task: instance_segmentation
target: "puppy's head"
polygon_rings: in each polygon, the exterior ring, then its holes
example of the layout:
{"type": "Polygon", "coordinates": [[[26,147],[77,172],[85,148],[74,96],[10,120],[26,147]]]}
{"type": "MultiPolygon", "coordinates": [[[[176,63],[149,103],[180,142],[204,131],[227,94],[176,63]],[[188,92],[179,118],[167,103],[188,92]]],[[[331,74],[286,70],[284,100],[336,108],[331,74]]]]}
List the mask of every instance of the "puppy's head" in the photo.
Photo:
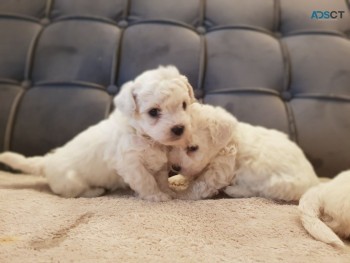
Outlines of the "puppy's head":
{"type": "Polygon", "coordinates": [[[190,133],[190,119],[187,107],[195,101],[193,90],[186,77],[180,74],[175,67],[169,66],[144,72],[133,81],[128,82],[124,84],[120,92],[114,101],[117,109],[129,118],[133,126],[140,132],[150,137],[154,140],[165,145],[182,145],[186,142],[187,138],[190,133]]]}
{"type": "Polygon", "coordinates": [[[215,107],[208,105],[202,105],[198,103],[190,105],[189,110],[191,117],[191,131],[192,133],[186,147],[172,147],[169,154],[169,160],[171,167],[172,173],[179,173],[185,176],[193,177],[201,173],[218,154],[222,150],[232,141],[234,131],[238,122],[230,113],[219,107],[215,107]]]}

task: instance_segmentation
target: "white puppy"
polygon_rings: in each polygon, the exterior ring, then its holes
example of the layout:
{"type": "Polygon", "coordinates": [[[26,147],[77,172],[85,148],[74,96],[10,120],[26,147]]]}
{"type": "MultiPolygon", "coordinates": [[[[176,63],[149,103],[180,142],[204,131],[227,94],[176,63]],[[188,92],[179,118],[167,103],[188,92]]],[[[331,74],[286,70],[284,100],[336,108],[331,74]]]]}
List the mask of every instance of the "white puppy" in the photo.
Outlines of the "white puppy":
{"type": "Polygon", "coordinates": [[[42,157],[35,157],[27,158],[19,154],[8,152],[0,154],[0,162],[4,163],[15,169],[28,173],[46,176],[52,192],[65,197],[92,197],[102,195],[106,189],[113,190],[128,185],[143,199],[155,201],[165,201],[171,199],[168,193],[168,184],[167,149],[165,145],[182,145],[189,133],[190,119],[186,107],[194,101],[193,91],[185,76],[180,75],[176,67],[168,66],[144,72],[133,81],[124,84],[118,96],[114,100],[116,108],[109,118],[91,127],[79,134],[64,146],[42,157]]]}
{"type": "Polygon", "coordinates": [[[336,234],[343,238],[350,238],[350,170],[341,173],[331,181],[321,184],[308,190],[301,198],[299,204],[299,209],[301,213],[301,221],[306,230],[316,239],[329,244],[342,247],[344,244],[336,234]]]}
{"type": "Polygon", "coordinates": [[[169,160],[172,165],[172,170],[192,180],[186,191],[179,193],[179,198],[186,199],[198,199],[211,197],[221,189],[231,197],[251,197],[258,196],[287,201],[298,200],[307,189],[319,182],[312,166],[308,161],[299,147],[284,134],[278,131],[250,125],[236,120],[231,114],[219,107],[194,103],[189,108],[191,116],[192,133],[190,143],[187,148],[179,147],[173,147],[169,154],[169,160]]]}

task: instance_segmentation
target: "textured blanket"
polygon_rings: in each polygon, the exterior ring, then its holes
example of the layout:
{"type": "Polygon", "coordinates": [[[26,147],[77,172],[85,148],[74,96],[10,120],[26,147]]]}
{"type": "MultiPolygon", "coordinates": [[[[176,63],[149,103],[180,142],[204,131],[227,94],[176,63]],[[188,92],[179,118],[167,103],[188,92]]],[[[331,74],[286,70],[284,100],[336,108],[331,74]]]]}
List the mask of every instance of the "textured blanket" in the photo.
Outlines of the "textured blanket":
{"type": "Polygon", "coordinates": [[[241,199],[221,199],[197,201],[182,201],[176,200],[163,203],[146,202],[135,198],[131,192],[124,191],[97,198],[64,199],[51,194],[44,178],[0,173],[0,263],[31,262],[186,262],[316,262],[350,262],[350,248],[339,250],[314,240],[305,232],[300,223],[296,205],[281,204],[259,198],[241,199]]]}

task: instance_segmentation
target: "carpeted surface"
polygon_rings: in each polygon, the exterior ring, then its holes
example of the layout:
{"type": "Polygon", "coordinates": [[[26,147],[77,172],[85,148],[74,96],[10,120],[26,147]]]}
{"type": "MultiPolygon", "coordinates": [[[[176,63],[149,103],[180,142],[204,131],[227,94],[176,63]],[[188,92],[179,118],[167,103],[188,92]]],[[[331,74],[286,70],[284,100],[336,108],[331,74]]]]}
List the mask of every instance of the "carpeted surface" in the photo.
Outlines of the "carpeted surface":
{"type": "Polygon", "coordinates": [[[31,262],[181,262],[324,262],[350,262],[350,249],[339,250],[312,239],[303,229],[298,219],[297,209],[295,205],[279,204],[259,198],[243,199],[223,199],[196,201],[174,201],[163,203],[151,203],[134,198],[130,192],[119,192],[107,196],[90,199],[65,199],[51,194],[44,179],[35,177],[0,173],[0,263],[31,262]]]}

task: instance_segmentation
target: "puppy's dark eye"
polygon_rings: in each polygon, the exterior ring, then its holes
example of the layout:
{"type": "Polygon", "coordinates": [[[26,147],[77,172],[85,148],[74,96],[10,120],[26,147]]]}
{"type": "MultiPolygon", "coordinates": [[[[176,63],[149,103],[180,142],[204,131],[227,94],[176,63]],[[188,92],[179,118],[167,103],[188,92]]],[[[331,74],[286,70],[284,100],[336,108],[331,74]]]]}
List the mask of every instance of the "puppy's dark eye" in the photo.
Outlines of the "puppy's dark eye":
{"type": "Polygon", "coordinates": [[[183,102],[183,106],[182,104],[184,110],[186,110],[187,106],[187,103],[185,102],[183,102]]]}
{"type": "Polygon", "coordinates": [[[151,117],[156,118],[160,116],[160,109],[156,108],[153,108],[149,110],[148,113],[151,117]]]}
{"type": "Polygon", "coordinates": [[[187,151],[190,152],[196,152],[199,148],[199,146],[198,145],[195,145],[187,147],[187,151]]]}

